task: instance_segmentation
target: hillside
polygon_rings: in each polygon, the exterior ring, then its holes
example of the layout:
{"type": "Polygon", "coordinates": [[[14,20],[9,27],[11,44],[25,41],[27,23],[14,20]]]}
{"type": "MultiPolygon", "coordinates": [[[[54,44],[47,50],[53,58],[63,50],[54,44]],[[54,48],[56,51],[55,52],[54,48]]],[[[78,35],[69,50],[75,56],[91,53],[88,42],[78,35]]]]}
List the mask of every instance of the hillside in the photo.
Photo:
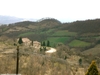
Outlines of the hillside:
{"type": "MultiPolygon", "coordinates": [[[[36,28],[34,27],[35,25],[37,29],[38,27],[39,29],[39,25],[41,29],[44,29],[45,27],[45,29],[48,28],[49,28],[50,31],[50,28],[58,26],[57,30],[58,29],[63,30],[67,30],[71,32],[76,32],[81,34],[84,33],[99,33],[100,31],[100,19],[91,20],[81,21],[77,21],[70,23],[62,23],[59,21],[55,19],[52,18],[48,19],[50,18],[46,19],[41,19],[35,22],[30,21],[26,21],[18,22],[11,24],[8,25],[7,28],[13,29],[14,26],[14,29],[17,25],[17,27],[21,27],[26,28],[24,27],[32,29],[36,28]]],[[[0,26],[1,29],[3,27],[1,26],[0,26]]]]}
{"type": "Polygon", "coordinates": [[[56,19],[50,18],[46,18],[48,19],[41,19],[35,22],[29,21],[24,21],[11,24],[10,23],[7,27],[7,25],[1,25],[0,28],[0,35],[3,36],[5,35],[6,36],[10,38],[27,37],[32,40],[44,41],[49,40],[51,41],[51,46],[55,46],[58,44],[56,43],[61,43],[69,45],[71,47],[81,47],[85,49],[89,48],[97,44],[98,40],[100,40],[100,19],[90,20],[82,21],[78,21],[70,23],[62,23],[56,19]],[[82,43],[80,46],[79,43],[82,43]],[[77,44],[77,45],[74,44],[78,43],[77,44]],[[75,40],[77,41],[74,41],[75,40]]]}
{"type": "Polygon", "coordinates": [[[15,70],[16,50],[16,39],[18,39],[20,37],[26,37],[30,39],[32,41],[38,41],[42,43],[45,42],[45,46],[43,46],[39,49],[36,52],[36,49],[32,46],[27,46],[21,45],[20,48],[20,58],[19,73],[24,74],[31,75],[29,74],[40,75],[38,74],[45,75],[56,75],[54,74],[60,75],[64,75],[68,74],[69,75],[78,74],[83,72],[83,75],[86,71],[89,64],[92,60],[96,60],[99,66],[100,56],[100,52],[97,50],[100,50],[100,20],[98,19],[94,20],[78,21],[70,23],[62,23],[59,21],[55,19],[50,18],[48,19],[42,19],[38,21],[34,22],[30,21],[24,21],[11,24],[7,25],[1,25],[0,28],[0,58],[1,66],[0,73],[15,73],[16,68],[15,70]],[[46,54],[45,51],[49,51],[47,50],[51,48],[57,49],[56,50],[56,52],[52,54],[46,54]],[[47,43],[48,40],[49,42],[50,47],[46,47],[47,43]],[[79,59],[81,58],[82,60],[82,64],[79,64],[79,59]],[[46,48],[46,50],[43,50],[43,48],[46,48]]]}
{"type": "Polygon", "coordinates": [[[82,21],[78,21],[70,23],[64,23],[62,27],[62,29],[64,29],[68,30],[72,32],[76,32],[80,34],[89,33],[98,33],[94,35],[96,35],[100,33],[100,19],[95,19],[97,20],[90,20],[82,21]]]}

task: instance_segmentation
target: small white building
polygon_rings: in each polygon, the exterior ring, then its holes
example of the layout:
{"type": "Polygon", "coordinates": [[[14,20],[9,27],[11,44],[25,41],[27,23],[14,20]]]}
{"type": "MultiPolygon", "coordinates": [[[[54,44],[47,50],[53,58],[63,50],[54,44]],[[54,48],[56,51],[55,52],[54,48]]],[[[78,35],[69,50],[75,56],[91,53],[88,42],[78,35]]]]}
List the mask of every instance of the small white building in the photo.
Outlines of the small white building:
{"type": "MultiPolygon", "coordinates": [[[[22,38],[23,44],[25,46],[30,46],[35,48],[36,49],[40,49],[41,45],[41,43],[37,41],[32,41],[27,38],[22,38]]],[[[19,40],[18,38],[17,41],[19,40]]]]}

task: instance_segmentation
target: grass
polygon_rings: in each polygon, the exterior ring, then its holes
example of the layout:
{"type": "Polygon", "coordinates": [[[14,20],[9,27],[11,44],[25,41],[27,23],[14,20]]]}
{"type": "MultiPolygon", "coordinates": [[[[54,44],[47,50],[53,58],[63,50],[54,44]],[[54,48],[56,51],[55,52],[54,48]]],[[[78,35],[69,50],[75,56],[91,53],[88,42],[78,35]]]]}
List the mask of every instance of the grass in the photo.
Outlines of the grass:
{"type": "Polygon", "coordinates": [[[6,27],[2,29],[4,30],[2,31],[5,31],[9,29],[6,27]]]}
{"type": "Polygon", "coordinates": [[[92,38],[99,39],[100,39],[100,36],[97,36],[95,37],[92,38]]]}
{"type": "Polygon", "coordinates": [[[20,37],[27,36],[35,33],[33,32],[25,32],[27,33],[23,33],[18,36],[20,37]]]}
{"type": "Polygon", "coordinates": [[[50,41],[50,45],[54,47],[56,44],[61,43],[67,43],[65,42],[69,41],[70,37],[50,37],[46,39],[50,41]]]}
{"type": "MultiPolygon", "coordinates": [[[[22,37],[34,34],[34,33],[34,32],[26,32],[25,33],[19,34],[18,37],[22,37]]],[[[44,34],[48,33],[48,34],[54,30],[52,29],[48,30],[47,32],[45,31],[43,31],[35,32],[36,33],[39,34],[44,34]]]]}
{"type": "Polygon", "coordinates": [[[68,46],[75,47],[85,47],[90,45],[90,43],[78,40],[74,40],[68,44],[70,45],[68,46]]]}
{"type": "Polygon", "coordinates": [[[56,29],[49,29],[49,30],[45,32],[48,33],[49,33],[55,30],[56,29]]]}
{"type": "Polygon", "coordinates": [[[51,35],[54,36],[76,36],[77,33],[73,32],[70,32],[66,30],[62,30],[58,31],[51,35]]]}

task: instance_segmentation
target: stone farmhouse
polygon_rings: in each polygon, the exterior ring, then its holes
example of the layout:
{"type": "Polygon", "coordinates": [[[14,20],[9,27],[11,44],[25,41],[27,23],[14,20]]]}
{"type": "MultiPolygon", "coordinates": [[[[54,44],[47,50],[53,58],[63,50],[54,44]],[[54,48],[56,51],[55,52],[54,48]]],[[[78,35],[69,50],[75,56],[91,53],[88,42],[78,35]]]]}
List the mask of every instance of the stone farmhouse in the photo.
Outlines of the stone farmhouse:
{"type": "MultiPolygon", "coordinates": [[[[30,39],[26,38],[22,38],[23,44],[25,46],[30,46],[36,48],[34,49],[39,49],[41,47],[41,43],[37,41],[31,41],[30,39]]],[[[18,38],[17,41],[19,40],[18,38]]]]}
{"type": "Polygon", "coordinates": [[[31,42],[28,38],[22,38],[23,43],[25,46],[29,46],[31,42]]]}

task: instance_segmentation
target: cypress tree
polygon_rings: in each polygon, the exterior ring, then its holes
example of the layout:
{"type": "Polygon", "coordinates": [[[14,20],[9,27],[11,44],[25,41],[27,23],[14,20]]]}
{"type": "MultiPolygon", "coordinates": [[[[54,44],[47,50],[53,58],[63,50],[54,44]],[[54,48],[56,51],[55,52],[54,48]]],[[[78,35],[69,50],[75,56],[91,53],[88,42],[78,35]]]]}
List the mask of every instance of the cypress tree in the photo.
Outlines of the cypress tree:
{"type": "Polygon", "coordinates": [[[47,47],[50,47],[50,43],[48,39],[47,43],[47,47]]]}
{"type": "Polygon", "coordinates": [[[79,61],[79,65],[83,64],[82,63],[82,59],[80,57],[79,61]]]}
{"type": "Polygon", "coordinates": [[[18,41],[19,44],[22,44],[23,43],[22,38],[21,36],[18,41]]]}
{"type": "Polygon", "coordinates": [[[43,46],[47,46],[45,44],[45,41],[43,41],[43,46]]]}
{"type": "Polygon", "coordinates": [[[100,75],[96,65],[96,62],[95,61],[91,61],[93,62],[91,63],[89,68],[86,74],[84,75],[100,75]]]}

